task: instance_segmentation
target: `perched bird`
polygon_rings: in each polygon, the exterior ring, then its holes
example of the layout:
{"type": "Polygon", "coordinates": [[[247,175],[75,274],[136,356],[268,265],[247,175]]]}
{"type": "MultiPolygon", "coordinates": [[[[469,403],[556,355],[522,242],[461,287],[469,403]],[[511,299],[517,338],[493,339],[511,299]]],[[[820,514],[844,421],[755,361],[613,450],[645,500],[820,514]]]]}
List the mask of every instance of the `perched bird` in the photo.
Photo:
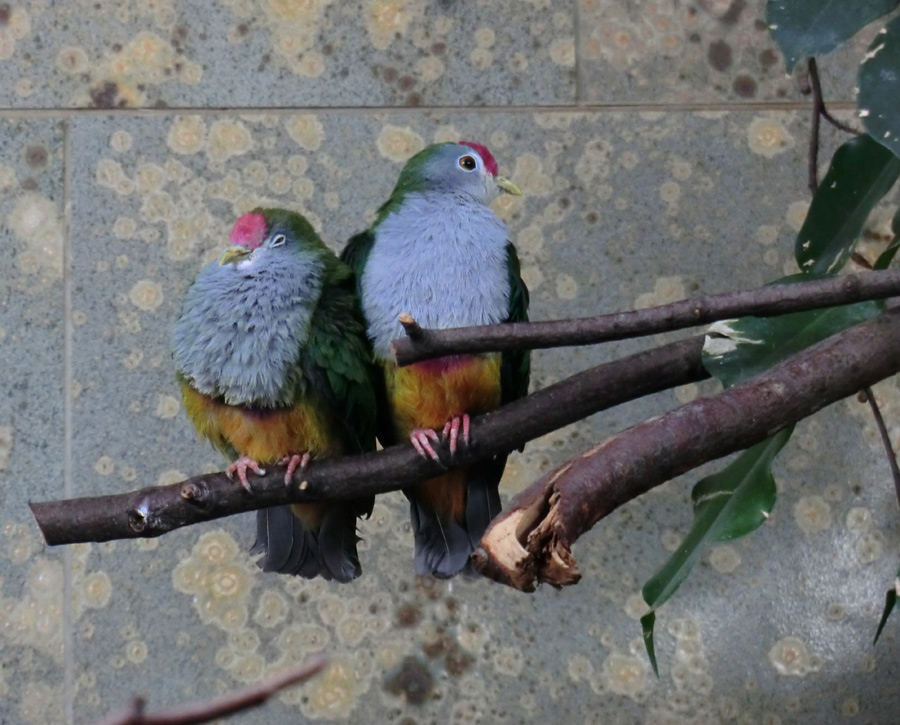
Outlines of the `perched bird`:
{"type": "MultiPolygon", "coordinates": [[[[187,415],[201,435],[233,462],[228,468],[250,492],[247,471],[261,472],[260,465],[288,463],[286,482],[313,457],[373,450],[375,446],[375,410],[371,358],[350,268],[337,259],[302,215],[279,209],[257,209],[239,218],[230,233],[231,244],[217,261],[204,266],[188,291],[172,336],[175,365],[187,415]]],[[[373,497],[346,502],[316,503],[276,507],[257,511],[257,540],[250,553],[264,553],[258,565],[265,570],[347,582],[361,573],[356,547],[356,517],[372,513],[373,497]]]]}
{"type": "MultiPolygon", "coordinates": [[[[521,278],[518,258],[504,224],[487,206],[501,192],[522,194],[515,184],[497,175],[497,162],[485,146],[470,142],[436,144],[426,148],[408,160],[390,198],[380,209],[372,228],[351,238],[341,257],[354,269],[367,328],[377,362],[383,370],[382,407],[377,434],[384,445],[408,438],[420,454],[438,460],[432,444],[438,440],[437,427],[449,441],[451,454],[455,454],[459,440],[468,444],[469,415],[487,411],[527,394],[531,358],[527,352],[449,356],[399,368],[394,364],[388,344],[404,334],[397,316],[409,312],[422,327],[443,328],[527,320],[528,292],[521,278]]],[[[450,471],[403,491],[409,500],[415,543],[415,568],[418,574],[449,578],[468,567],[469,556],[500,507],[498,486],[506,461],[505,455],[450,471]]]]}

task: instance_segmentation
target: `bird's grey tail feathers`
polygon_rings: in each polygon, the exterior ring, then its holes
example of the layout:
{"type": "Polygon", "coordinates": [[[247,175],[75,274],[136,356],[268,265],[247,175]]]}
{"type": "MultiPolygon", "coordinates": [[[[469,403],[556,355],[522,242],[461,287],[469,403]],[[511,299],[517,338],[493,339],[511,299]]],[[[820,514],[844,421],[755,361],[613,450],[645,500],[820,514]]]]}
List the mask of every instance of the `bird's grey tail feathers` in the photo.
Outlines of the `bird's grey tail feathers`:
{"type": "Polygon", "coordinates": [[[357,513],[345,504],[329,506],[325,511],[318,532],[310,531],[293,513],[290,506],[281,506],[258,510],[257,515],[257,538],[250,551],[251,555],[263,554],[257,563],[263,570],[296,575],[309,579],[318,576],[343,583],[351,581],[362,573],[357,551],[356,519],[357,513]]]}
{"type": "Polygon", "coordinates": [[[498,486],[505,462],[505,457],[473,465],[467,470],[465,516],[464,521],[453,521],[442,519],[417,499],[415,488],[405,489],[405,493],[410,502],[410,512],[415,545],[414,568],[418,575],[447,579],[460,573],[475,574],[470,559],[471,555],[491,521],[501,510],[498,486]]]}

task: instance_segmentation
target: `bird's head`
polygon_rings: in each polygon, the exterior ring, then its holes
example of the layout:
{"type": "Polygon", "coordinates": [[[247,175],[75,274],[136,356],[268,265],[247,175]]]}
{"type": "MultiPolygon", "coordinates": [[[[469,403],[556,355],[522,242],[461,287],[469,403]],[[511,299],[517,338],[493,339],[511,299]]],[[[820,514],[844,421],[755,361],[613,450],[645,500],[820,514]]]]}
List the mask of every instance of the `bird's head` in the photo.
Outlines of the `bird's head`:
{"type": "Polygon", "coordinates": [[[258,208],[240,217],[235,223],[230,234],[230,246],[224,250],[219,259],[219,265],[234,264],[241,268],[249,264],[254,265],[273,261],[284,255],[300,252],[305,242],[320,242],[313,229],[302,215],[285,210],[258,208]]]}
{"type": "Polygon", "coordinates": [[[488,204],[500,193],[521,195],[521,191],[516,184],[498,175],[498,164],[486,146],[474,142],[462,141],[457,143],[444,143],[427,147],[410,159],[402,171],[397,187],[412,190],[435,190],[468,194],[484,204],[488,204]]]}

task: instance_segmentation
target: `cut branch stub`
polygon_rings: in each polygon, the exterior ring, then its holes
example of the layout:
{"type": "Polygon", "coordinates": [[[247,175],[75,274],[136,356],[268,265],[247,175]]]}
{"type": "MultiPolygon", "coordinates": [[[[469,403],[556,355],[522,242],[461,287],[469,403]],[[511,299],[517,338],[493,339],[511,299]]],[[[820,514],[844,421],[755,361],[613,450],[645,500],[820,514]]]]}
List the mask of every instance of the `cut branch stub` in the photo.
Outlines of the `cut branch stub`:
{"type": "Polygon", "coordinates": [[[528,592],[540,581],[556,586],[577,582],[577,566],[571,556],[571,545],[602,518],[639,495],[703,463],[750,446],[826,406],[900,371],[900,310],[892,310],[879,317],[835,335],[763,372],[714,396],[699,399],[655,419],[639,424],[599,443],[548,474],[514,498],[485,534],[475,557],[476,568],[486,576],[528,592]]]}
{"type": "Polygon", "coordinates": [[[401,323],[408,338],[416,342],[421,342],[426,339],[426,335],[425,331],[418,323],[412,315],[406,312],[402,312],[398,317],[399,322],[401,323]]]}

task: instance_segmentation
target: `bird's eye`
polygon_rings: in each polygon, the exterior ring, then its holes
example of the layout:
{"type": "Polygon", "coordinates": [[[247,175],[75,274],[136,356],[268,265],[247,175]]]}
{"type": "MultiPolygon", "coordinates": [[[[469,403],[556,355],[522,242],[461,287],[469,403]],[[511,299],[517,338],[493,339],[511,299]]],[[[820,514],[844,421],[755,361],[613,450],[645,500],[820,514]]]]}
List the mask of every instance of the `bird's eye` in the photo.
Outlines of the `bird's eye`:
{"type": "Polygon", "coordinates": [[[466,171],[474,171],[477,167],[477,162],[473,157],[469,155],[465,155],[458,160],[458,163],[461,168],[466,171]]]}
{"type": "Polygon", "coordinates": [[[284,234],[277,234],[272,240],[269,247],[277,247],[281,246],[285,244],[286,238],[284,234]]]}

